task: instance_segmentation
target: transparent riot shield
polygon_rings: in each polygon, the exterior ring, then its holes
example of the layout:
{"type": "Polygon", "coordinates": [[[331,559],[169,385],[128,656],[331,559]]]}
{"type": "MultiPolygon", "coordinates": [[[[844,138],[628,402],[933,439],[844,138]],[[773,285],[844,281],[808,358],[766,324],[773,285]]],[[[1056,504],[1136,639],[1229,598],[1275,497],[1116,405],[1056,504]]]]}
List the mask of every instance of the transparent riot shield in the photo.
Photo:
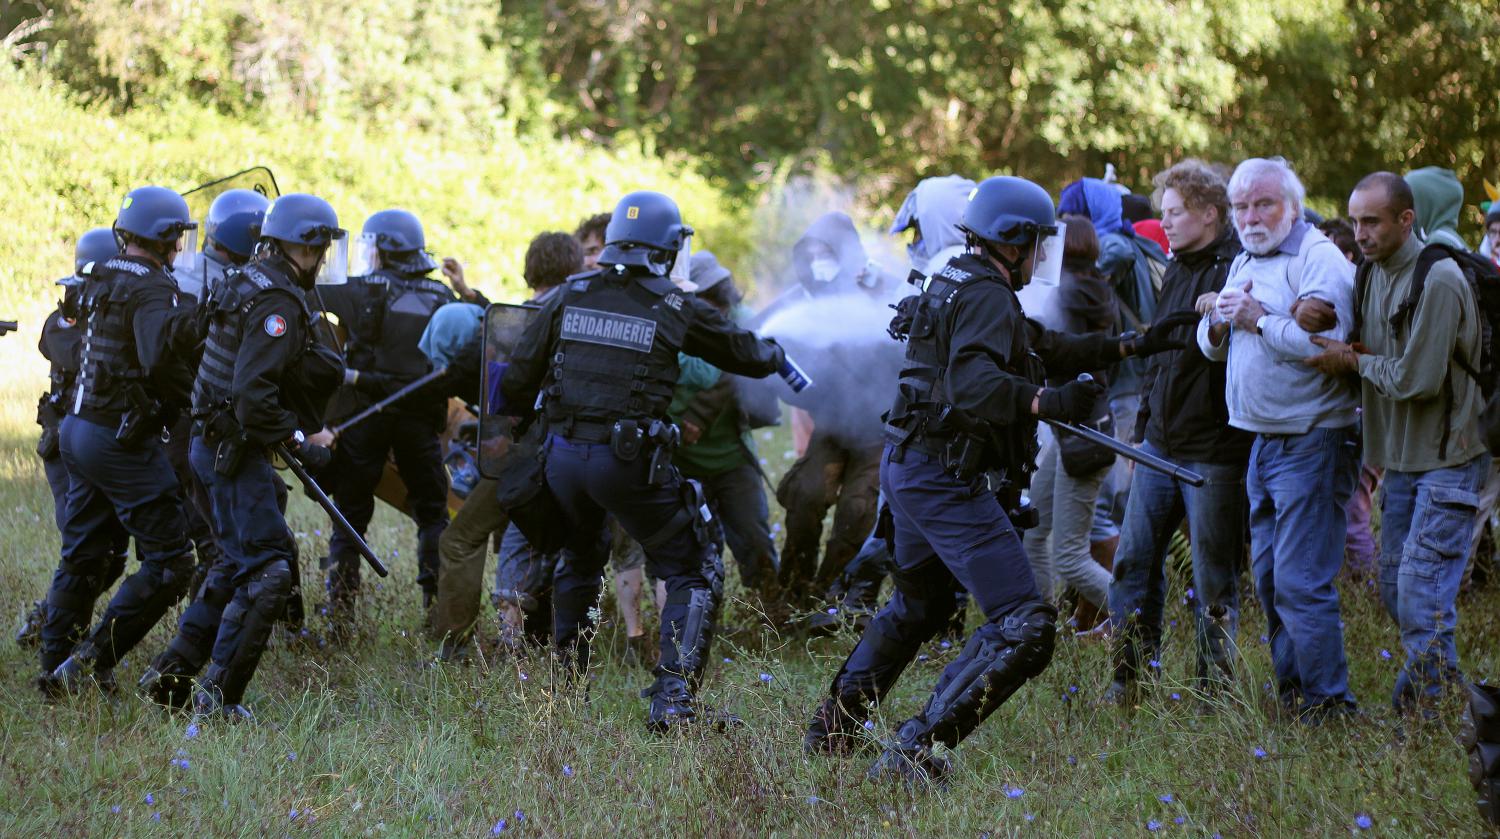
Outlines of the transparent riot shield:
{"type": "Polygon", "coordinates": [[[273,200],[281,195],[274,175],[268,167],[258,166],[200,185],[181,194],[187,203],[193,219],[201,223],[206,218],[209,207],[218,196],[231,189],[245,189],[257,192],[269,199],[273,200]]]}
{"type": "Polygon", "coordinates": [[[532,305],[492,304],[486,309],[483,325],[483,351],[481,376],[479,444],[479,472],[485,478],[497,478],[500,474],[502,461],[511,448],[514,417],[495,413],[499,390],[499,376],[504,372],[502,365],[509,361],[522,334],[539,308],[532,305]]]}

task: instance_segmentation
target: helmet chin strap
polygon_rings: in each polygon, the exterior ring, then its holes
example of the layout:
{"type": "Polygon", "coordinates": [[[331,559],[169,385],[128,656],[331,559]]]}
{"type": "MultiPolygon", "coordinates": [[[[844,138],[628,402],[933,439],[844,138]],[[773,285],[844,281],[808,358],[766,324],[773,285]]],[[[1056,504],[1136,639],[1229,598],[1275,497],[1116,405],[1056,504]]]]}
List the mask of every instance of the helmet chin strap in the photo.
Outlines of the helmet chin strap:
{"type": "Polygon", "coordinates": [[[1008,280],[1012,286],[1018,289],[1025,284],[1021,267],[1027,259],[1011,260],[1002,253],[999,247],[988,241],[977,237],[970,234],[970,245],[977,248],[1005,269],[1008,280]]]}
{"type": "Polygon", "coordinates": [[[263,239],[263,244],[269,247],[273,253],[281,257],[291,268],[297,285],[304,290],[313,289],[316,284],[316,278],[318,270],[321,266],[321,260],[309,271],[302,268],[285,250],[276,239],[263,239]]]}

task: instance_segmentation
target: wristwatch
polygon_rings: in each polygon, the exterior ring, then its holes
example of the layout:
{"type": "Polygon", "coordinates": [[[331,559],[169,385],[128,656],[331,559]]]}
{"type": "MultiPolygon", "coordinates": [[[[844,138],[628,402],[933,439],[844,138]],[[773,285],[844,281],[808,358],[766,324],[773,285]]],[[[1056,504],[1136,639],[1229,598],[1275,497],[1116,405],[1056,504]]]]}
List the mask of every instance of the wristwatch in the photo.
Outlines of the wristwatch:
{"type": "Polygon", "coordinates": [[[292,443],[291,448],[295,450],[300,448],[305,442],[305,434],[299,429],[293,432],[291,439],[292,443]]]}
{"type": "Polygon", "coordinates": [[[1257,334],[1262,334],[1265,324],[1269,317],[1269,315],[1264,315],[1264,314],[1258,318],[1255,323],[1255,329],[1257,334]]]}

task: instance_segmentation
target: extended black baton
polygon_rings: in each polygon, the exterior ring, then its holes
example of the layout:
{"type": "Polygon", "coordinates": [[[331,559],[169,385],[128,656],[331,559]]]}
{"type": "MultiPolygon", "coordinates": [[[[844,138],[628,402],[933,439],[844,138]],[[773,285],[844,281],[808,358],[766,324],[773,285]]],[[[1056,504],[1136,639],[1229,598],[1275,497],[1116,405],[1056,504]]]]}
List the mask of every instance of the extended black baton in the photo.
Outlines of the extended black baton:
{"type": "MultiPolygon", "coordinates": [[[[1095,429],[1076,423],[1065,421],[1046,419],[1047,423],[1055,428],[1067,433],[1077,434],[1134,462],[1162,473],[1193,487],[1202,487],[1207,480],[1201,475],[1186,468],[1161,458],[1143,452],[1095,429]]],[[[1094,377],[1086,373],[1078,377],[1079,381],[1092,382],[1094,377]]]]}
{"type": "Polygon", "coordinates": [[[1207,480],[1201,475],[1184,467],[1158,457],[1143,452],[1110,436],[1089,427],[1070,422],[1047,419],[1048,424],[1064,433],[1076,434],[1089,440],[1141,465],[1163,473],[1193,487],[1202,487],[1207,480]]]}
{"type": "Polygon", "coordinates": [[[277,443],[274,449],[277,454],[300,480],[307,491],[329,516],[334,523],[347,537],[351,538],[362,556],[374,571],[381,577],[387,577],[389,573],[388,568],[381,562],[373,551],[333,502],[307,471],[306,468],[284,443],[277,443]]]}
{"type": "Polygon", "coordinates": [[[18,321],[12,320],[0,320],[0,335],[4,335],[17,330],[18,328],[18,321]]]}
{"type": "Polygon", "coordinates": [[[435,369],[410,383],[352,416],[347,420],[329,429],[336,438],[353,426],[379,413],[444,375],[448,368],[444,366],[435,369]]]}

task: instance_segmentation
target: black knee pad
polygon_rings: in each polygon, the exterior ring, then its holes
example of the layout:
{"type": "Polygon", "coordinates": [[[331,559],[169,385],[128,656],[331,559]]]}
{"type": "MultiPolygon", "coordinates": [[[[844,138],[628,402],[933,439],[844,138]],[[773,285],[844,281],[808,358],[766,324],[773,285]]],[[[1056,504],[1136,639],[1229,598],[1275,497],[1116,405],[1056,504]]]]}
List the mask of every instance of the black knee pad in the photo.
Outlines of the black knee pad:
{"type": "Polygon", "coordinates": [[[1460,732],[1460,740],[1467,750],[1469,759],[1469,777],[1472,785],[1478,794],[1477,805],[1481,815],[1489,824],[1500,826],[1500,686],[1471,684],[1469,688],[1470,702],[1463,716],[1460,732]]]}

